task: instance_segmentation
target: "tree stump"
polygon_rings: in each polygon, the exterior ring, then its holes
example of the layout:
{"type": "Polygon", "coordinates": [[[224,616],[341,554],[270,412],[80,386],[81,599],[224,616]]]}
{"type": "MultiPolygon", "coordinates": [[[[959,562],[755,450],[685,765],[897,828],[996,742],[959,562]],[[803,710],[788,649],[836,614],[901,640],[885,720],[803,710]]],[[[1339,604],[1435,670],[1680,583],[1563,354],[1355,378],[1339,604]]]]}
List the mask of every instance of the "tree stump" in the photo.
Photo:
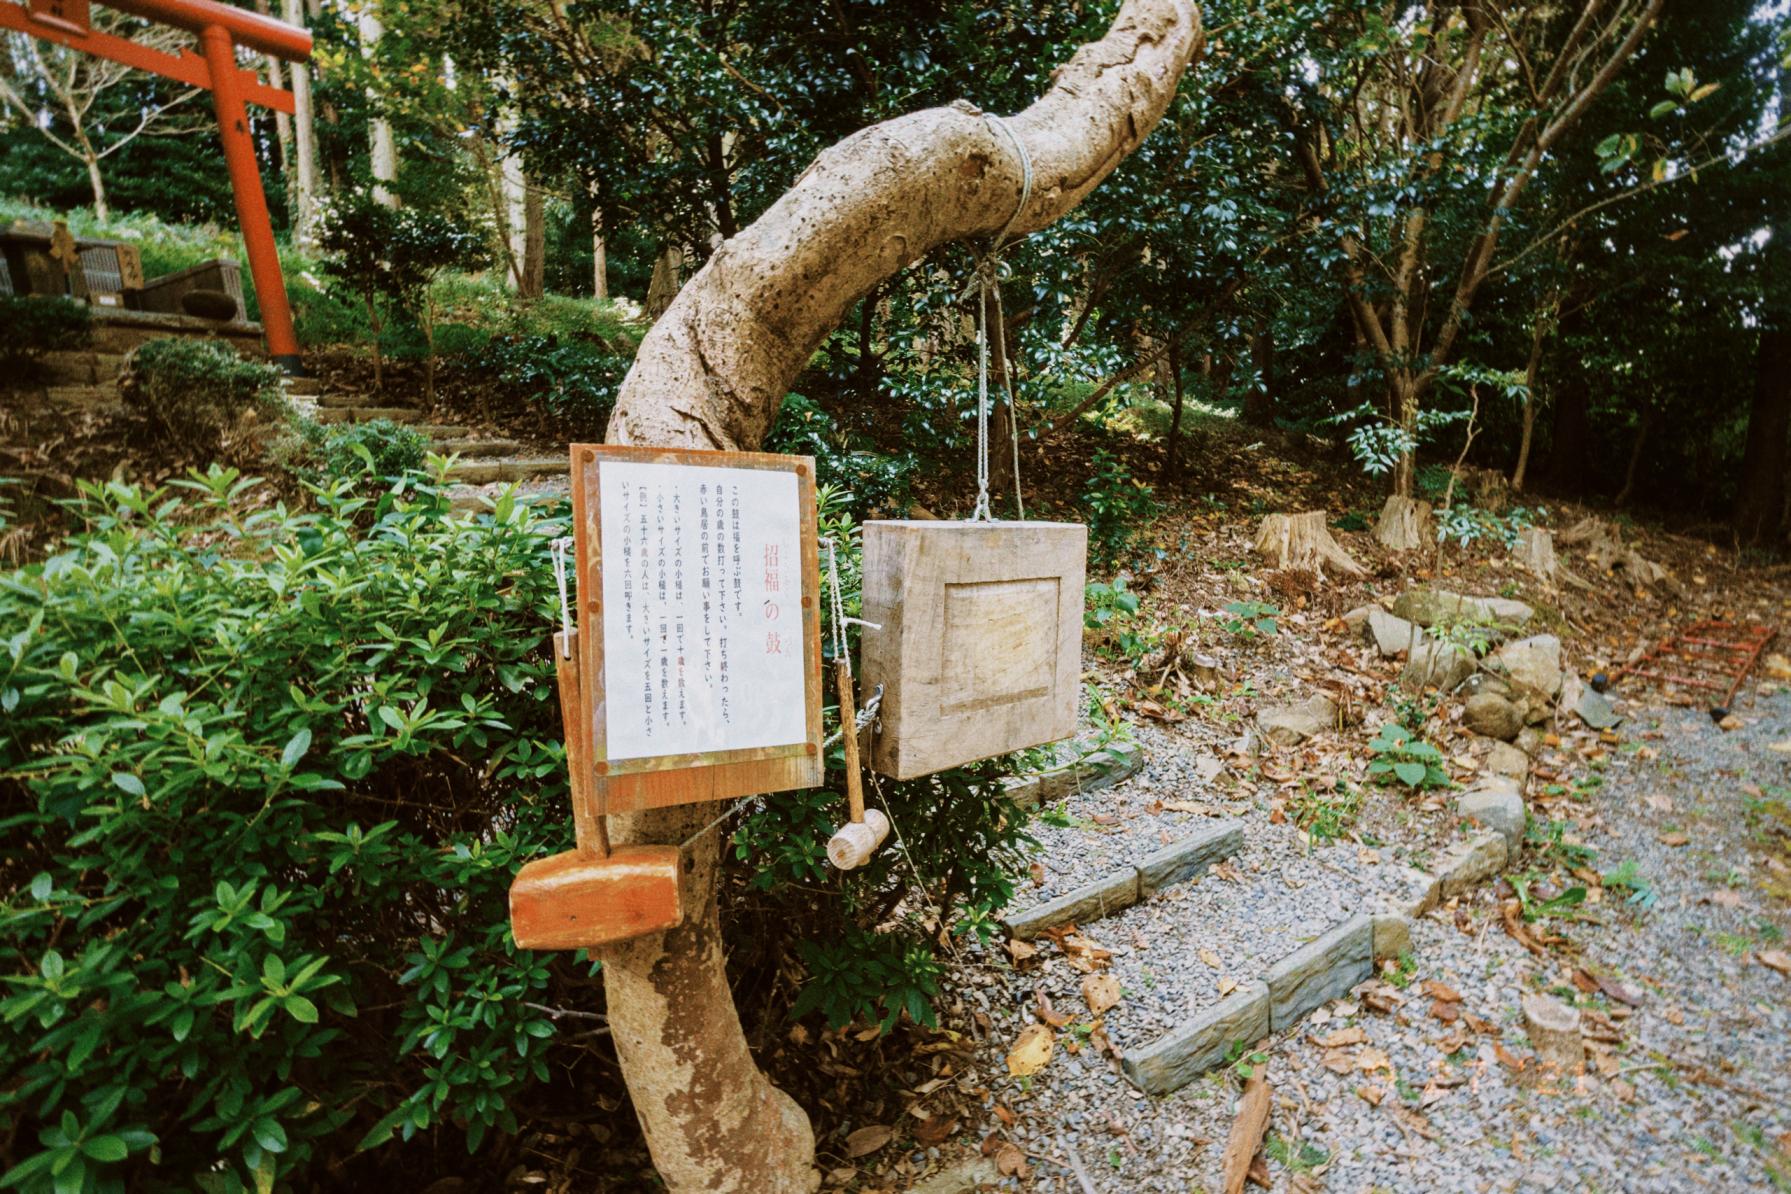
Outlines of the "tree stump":
{"type": "Polygon", "coordinates": [[[1386,500],[1374,533],[1377,541],[1390,550],[1405,551],[1427,546],[1435,539],[1430,503],[1399,495],[1391,495],[1386,500]]]}
{"type": "Polygon", "coordinates": [[[1514,555],[1522,566],[1540,578],[1551,584],[1557,584],[1560,576],[1560,565],[1555,551],[1552,532],[1538,527],[1529,527],[1520,532],[1518,545],[1514,548],[1514,555]]]}
{"type": "Polygon", "coordinates": [[[1256,536],[1254,549],[1271,562],[1276,569],[1296,568],[1316,572],[1322,579],[1327,562],[1337,572],[1352,577],[1365,576],[1365,570],[1339,546],[1328,530],[1323,510],[1294,514],[1273,514],[1265,517],[1256,536]]]}
{"type": "Polygon", "coordinates": [[[1566,1073],[1576,1073],[1584,1063],[1584,1048],[1581,1036],[1579,1011],[1543,992],[1536,992],[1523,997],[1522,1005],[1527,1034],[1541,1061],[1566,1073]]]}

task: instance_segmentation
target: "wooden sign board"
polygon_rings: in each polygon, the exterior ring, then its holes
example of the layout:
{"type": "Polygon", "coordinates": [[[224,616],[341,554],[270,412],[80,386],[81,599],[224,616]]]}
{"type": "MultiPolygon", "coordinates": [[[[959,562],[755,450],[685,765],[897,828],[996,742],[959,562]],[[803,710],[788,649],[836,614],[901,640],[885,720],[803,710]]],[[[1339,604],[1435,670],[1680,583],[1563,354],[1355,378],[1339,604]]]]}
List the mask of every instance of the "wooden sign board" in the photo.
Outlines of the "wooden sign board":
{"type": "Polygon", "coordinates": [[[822,781],[819,593],[813,462],[806,457],[574,444],[571,466],[581,673],[586,677],[580,730],[591,770],[594,813],[605,815],[819,785],[822,781]]]}
{"type": "Polygon", "coordinates": [[[882,627],[863,631],[863,692],[882,684],[881,727],[872,741],[872,766],[901,780],[1071,736],[1076,728],[1079,699],[1087,532],[1078,524],[875,521],[863,526],[863,618],[882,627]]]}

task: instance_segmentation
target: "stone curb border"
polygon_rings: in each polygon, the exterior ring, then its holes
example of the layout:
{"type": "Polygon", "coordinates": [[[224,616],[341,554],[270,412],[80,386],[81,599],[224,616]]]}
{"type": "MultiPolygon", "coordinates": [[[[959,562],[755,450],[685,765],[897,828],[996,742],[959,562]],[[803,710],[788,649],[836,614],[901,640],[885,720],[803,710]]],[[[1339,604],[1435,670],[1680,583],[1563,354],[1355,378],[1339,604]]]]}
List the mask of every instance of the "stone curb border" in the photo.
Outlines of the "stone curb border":
{"type": "Polygon", "coordinates": [[[1237,852],[1243,845],[1243,828],[1240,822],[1220,821],[1160,849],[1136,863],[1085,886],[1014,915],[1003,922],[1012,938],[1031,941],[1047,930],[1071,923],[1083,923],[1113,914],[1169,886],[1196,875],[1215,862],[1237,852]]]}
{"type": "Polygon", "coordinates": [[[1146,759],[1143,747],[1135,742],[1113,742],[1066,766],[1030,775],[1012,778],[1006,781],[1007,794],[1023,807],[1036,807],[1045,802],[1114,785],[1134,775],[1143,768],[1146,759]]]}
{"type": "Polygon", "coordinates": [[[1246,1048],[1266,1036],[1292,1028],[1311,1011],[1373,976],[1376,962],[1410,950],[1410,921],[1501,870],[1510,852],[1506,833],[1486,829],[1451,847],[1431,872],[1407,867],[1398,894],[1384,898],[1377,910],[1352,916],[1270,966],[1261,979],[1247,982],[1220,1002],[1197,1013],[1188,1023],[1135,1050],[1127,1050],[1122,1060],[1123,1073],[1139,1090],[1155,1095],[1169,1094],[1225,1060],[1235,1044],[1246,1048]]]}

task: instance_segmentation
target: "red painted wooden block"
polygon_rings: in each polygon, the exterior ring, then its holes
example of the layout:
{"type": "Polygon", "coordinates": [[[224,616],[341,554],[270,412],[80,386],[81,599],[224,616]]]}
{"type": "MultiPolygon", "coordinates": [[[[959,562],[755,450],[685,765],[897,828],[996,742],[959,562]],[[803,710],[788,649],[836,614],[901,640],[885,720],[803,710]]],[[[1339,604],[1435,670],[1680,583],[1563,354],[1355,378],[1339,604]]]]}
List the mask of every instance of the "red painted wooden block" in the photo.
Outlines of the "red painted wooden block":
{"type": "Polygon", "coordinates": [[[615,846],[605,858],[577,849],[527,863],[514,879],[509,895],[512,930],[519,947],[527,949],[564,949],[591,948],[673,928],[681,922],[680,850],[675,845],[615,846]]]}

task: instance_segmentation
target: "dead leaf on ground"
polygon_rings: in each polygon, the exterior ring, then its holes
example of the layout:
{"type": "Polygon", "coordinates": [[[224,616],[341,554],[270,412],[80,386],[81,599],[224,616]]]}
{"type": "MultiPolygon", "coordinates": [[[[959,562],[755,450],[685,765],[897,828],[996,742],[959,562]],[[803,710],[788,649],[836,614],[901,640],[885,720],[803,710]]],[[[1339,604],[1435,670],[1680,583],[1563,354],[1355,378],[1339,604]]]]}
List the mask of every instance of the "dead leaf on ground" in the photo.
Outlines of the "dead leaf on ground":
{"type": "Polygon", "coordinates": [[[884,1147],[893,1138],[893,1129],[885,1125],[870,1125],[858,1129],[848,1135],[845,1141],[846,1156],[853,1159],[868,1155],[884,1147]]]}
{"type": "Polygon", "coordinates": [[[1084,978],[1081,987],[1083,997],[1091,1012],[1098,1016],[1117,1004],[1121,997],[1121,987],[1119,981],[1110,974],[1091,974],[1084,978]]]}
{"type": "Polygon", "coordinates": [[[1028,1076],[1039,1072],[1050,1060],[1056,1040],[1051,1029],[1042,1024],[1031,1024],[1022,1030],[1007,1055],[1007,1064],[1011,1075],[1018,1077],[1028,1076]]]}
{"type": "Polygon", "coordinates": [[[958,1118],[939,1115],[923,1121],[914,1130],[913,1134],[916,1141],[928,1147],[937,1147],[954,1135],[962,1123],[958,1118]]]}
{"type": "Polygon", "coordinates": [[[1036,990],[1035,995],[1035,1012],[1044,1023],[1052,1028],[1062,1028],[1073,1020],[1074,1016],[1056,1012],[1049,998],[1043,990],[1036,990]]]}
{"type": "Polygon", "coordinates": [[[1368,1045],[1362,1049],[1357,1058],[1357,1066],[1363,1073],[1371,1073],[1377,1070],[1385,1070],[1389,1075],[1393,1075],[1393,1069],[1388,1055],[1382,1050],[1368,1045]]]}
{"type": "Polygon", "coordinates": [[[1738,908],[1742,906],[1743,898],[1740,893],[1731,889],[1718,889],[1713,891],[1705,898],[1710,903],[1721,907],[1732,908],[1738,908]]]}
{"type": "Polygon", "coordinates": [[[1003,1175],[1014,1176],[1023,1179],[1028,1176],[1029,1170],[1023,1152],[1015,1145],[1009,1142],[1003,1144],[998,1150],[995,1158],[998,1169],[1003,1175]]]}
{"type": "Polygon", "coordinates": [[[1355,1057],[1345,1048],[1334,1048],[1326,1051],[1320,1059],[1323,1066],[1332,1072],[1340,1075],[1352,1072],[1355,1068],[1355,1057]]]}
{"type": "Polygon", "coordinates": [[[1237,979],[1222,975],[1218,980],[1218,992],[1221,996],[1225,996],[1237,987],[1237,979]]]}
{"type": "Polygon", "coordinates": [[[1004,947],[1016,963],[1021,963],[1035,958],[1037,954],[1037,947],[1028,942],[1017,939],[1011,939],[1005,942],[1004,947]]]}
{"type": "Polygon", "coordinates": [[[1759,962],[1763,965],[1787,977],[1791,977],[1791,954],[1784,950],[1775,949],[1762,952],[1756,955],[1759,962]]]}
{"type": "Polygon", "coordinates": [[[1452,1024],[1459,1020],[1461,1013],[1459,1004],[1435,999],[1430,1008],[1430,1015],[1435,1019],[1444,1024],[1452,1024]]]}
{"type": "Polygon", "coordinates": [[[1456,990],[1447,984],[1435,979],[1429,979],[1422,984],[1421,989],[1435,1000],[1447,1003],[1459,1003],[1462,997],[1456,990]]]}
{"type": "Polygon", "coordinates": [[[1682,847],[1688,845],[1691,839],[1690,835],[1684,832],[1671,832],[1658,835],[1657,840],[1663,845],[1674,848],[1682,847]]]}
{"type": "Polygon", "coordinates": [[[1367,1038],[1363,1028],[1353,1026],[1338,1030],[1316,1041],[1321,1047],[1330,1048],[1340,1048],[1364,1043],[1367,1038]]]}
{"type": "Polygon", "coordinates": [[[1386,1087],[1370,1084],[1361,1084],[1356,1087],[1356,1094],[1372,1106],[1379,1106],[1388,1093],[1386,1087]]]}
{"type": "Polygon", "coordinates": [[[1218,954],[1209,948],[1201,948],[1198,952],[1198,956],[1203,963],[1216,970],[1221,968],[1222,962],[1218,954]]]}

